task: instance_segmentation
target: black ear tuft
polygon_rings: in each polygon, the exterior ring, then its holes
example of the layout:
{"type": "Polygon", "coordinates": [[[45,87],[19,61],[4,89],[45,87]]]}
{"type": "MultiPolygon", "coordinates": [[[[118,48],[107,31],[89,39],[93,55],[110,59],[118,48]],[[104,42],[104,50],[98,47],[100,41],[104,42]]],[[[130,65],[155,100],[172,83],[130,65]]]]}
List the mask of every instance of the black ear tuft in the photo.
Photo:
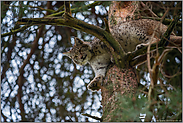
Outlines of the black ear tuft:
{"type": "Polygon", "coordinates": [[[80,45],[84,43],[84,41],[80,40],[80,39],[76,37],[74,38],[75,42],[75,45],[80,45]]]}

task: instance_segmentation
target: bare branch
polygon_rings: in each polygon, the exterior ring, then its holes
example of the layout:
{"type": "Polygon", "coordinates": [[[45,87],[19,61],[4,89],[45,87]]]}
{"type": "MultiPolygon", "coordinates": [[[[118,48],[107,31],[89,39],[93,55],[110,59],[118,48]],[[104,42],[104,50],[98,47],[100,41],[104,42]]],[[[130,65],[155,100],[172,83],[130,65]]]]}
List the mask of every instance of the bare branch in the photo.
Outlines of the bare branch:
{"type": "MultiPolygon", "coordinates": [[[[18,94],[17,94],[20,110],[21,111],[20,114],[22,118],[22,121],[26,121],[25,113],[24,104],[22,103],[22,99],[23,95],[22,90],[23,84],[24,86],[25,79],[23,75],[24,73],[24,69],[25,67],[28,63],[30,59],[36,50],[38,46],[38,42],[40,37],[41,37],[43,32],[44,26],[40,26],[42,27],[40,28],[38,34],[35,39],[32,46],[30,53],[28,54],[27,59],[24,60],[23,64],[19,70],[18,83],[19,88],[18,89],[18,94]]],[[[47,2],[47,8],[49,9],[51,2],[47,2]]],[[[48,13],[49,12],[45,13],[48,14],[48,13]]]]}
{"type": "Polygon", "coordinates": [[[183,73],[181,72],[177,72],[176,74],[169,76],[171,75],[167,75],[163,72],[162,65],[159,67],[161,67],[160,71],[162,74],[164,76],[168,78],[172,78],[177,76],[183,73]]]}
{"type": "Polygon", "coordinates": [[[154,12],[150,9],[142,2],[140,2],[140,3],[144,9],[148,10],[148,11],[151,16],[158,17],[154,12]]]}
{"type": "MultiPolygon", "coordinates": [[[[160,23],[156,26],[155,30],[154,30],[149,43],[147,50],[147,64],[148,62],[147,66],[150,76],[150,80],[151,80],[149,89],[148,94],[148,101],[151,102],[151,96],[154,86],[157,84],[158,76],[159,63],[158,59],[159,55],[158,50],[158,45],[156,45],[157,52],[155,60],[155,64],[154,62],[152,69],[151,67],[150,60],[150,50],[151,44],[153,41],[153,39],[155,35],[155,31],[157,30],[161,23],[160,23]]],[[[166,13],[167,14],[169,10],[169,8],[164,14],[160,22],[162,22],[165,17],[166,13]]]]}
{"type": "Polygon", "coordinates": [[[94,119],[99,120],[101,122],[102,122],[102,118],[101,118],[94,116],[93,116],[89,114],[81,114],[84,116],[90,117],[94,119]]]}
{"type": "Polygon", "coordinates": [[[18,29],[14,29],[7,33],[1,34],[1,37],[9,36],[19,32],[25,31],[25,29],[26,29],[31,26],[32,26],[32,24],[28,24],[18,29]]]}

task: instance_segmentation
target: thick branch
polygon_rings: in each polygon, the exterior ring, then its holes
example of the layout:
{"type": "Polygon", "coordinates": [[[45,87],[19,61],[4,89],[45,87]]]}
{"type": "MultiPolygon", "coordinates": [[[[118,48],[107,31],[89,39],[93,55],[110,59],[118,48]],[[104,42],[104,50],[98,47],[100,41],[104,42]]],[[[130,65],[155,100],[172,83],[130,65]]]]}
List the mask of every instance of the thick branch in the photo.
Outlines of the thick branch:
{"type": "Polygon", "coordinates": [[[167,41],[168,40],[165,40],[169,38],[171,33],[173,30],[173,29],[177,23],[179,19],[178,15],[176,18],[175,16],[175,18],[170,24],[168,27],[167,31],[165,33],[161,39],[161,40],[158,44],[159,47],[162,46],[164,47],[167,41]]]}
{"type": "MultiPolygon", "coordinates": [[[[41,25],[50,25],[65,26],[70,27],[75,29],[80,30],[93,35],[98,38],[102,41],[107,44],[109,43],[114,49],[114,51],[115,51],[119,54],[120,54],[121,59],[124,55],[124,52],[122,48],[119,43],[115,40],[111,34],[103,29],[97,26],[92,25],[85,22],[72,17],[67,13],[65,13],[62,18],[37,18],[31,19],[27,18],[19,20],[18,23],[19,24],[24,24],[41,25]]],[[[120,63],[121,67],[125,67],[123,66],[125,65],[121,64],[120,63]]],[[[123,61],[122,63],[124,63],[123,61]]]]}

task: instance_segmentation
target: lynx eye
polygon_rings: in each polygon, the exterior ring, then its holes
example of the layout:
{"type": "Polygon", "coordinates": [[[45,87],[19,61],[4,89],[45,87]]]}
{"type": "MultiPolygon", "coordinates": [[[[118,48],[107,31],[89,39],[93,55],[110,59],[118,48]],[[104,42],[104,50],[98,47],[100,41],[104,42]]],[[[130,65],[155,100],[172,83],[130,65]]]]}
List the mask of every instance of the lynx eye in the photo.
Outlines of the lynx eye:
{"type": "Polygon", "coordinates": [[[73,59],[77,59],[79,57],[77,55],[73,57],[73,59]]]}
{"type": "Polygon", "coordinates": [[[87,55],[87,54],[84,55],[80,58],[84,60],[85,58],[86,60],[87,55]]]}

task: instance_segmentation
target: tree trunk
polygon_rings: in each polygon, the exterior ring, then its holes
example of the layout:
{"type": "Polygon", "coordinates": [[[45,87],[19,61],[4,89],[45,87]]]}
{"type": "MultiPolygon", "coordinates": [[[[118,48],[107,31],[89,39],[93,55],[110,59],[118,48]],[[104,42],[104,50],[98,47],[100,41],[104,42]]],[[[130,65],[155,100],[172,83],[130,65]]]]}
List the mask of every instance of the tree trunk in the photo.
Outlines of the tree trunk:
{"type": "MultiPolygon", "coordinates": [[[[129,68],[121,69],[114,65],[107,71],[103,86],[101,89],[102,93],[102,95],[103,117],[102,115],[103,122],[114,122],[131,121],[135,121],[132,119],[130,119],[121,114],[124,110],[129,110],[121,106],[122,103],[124,103],[124,100],[119,99],[125,97],[133,98],[133,95],[138,85],[137,77],[134,68],[129,68]],[[117,112],[121,112],[121,113],[117,113],[117,112]]],[[[130,1],[126,2],[119,2],[113,1],[109,9],[109,20],[108,22],[110,31],[116,31],[118,30],[113,29],[113,25],[115,25],[122,21],[125,21],[132,18],[135,11],[138,7],[138,2],[135,1],[131,2],[130,1]]]]}
{"type": "MultiPolygon", "coordinates": [[[[122,114],[115,114],[116,110],[121,110],[122,113],[125,107],[121,107],[120,104],[124,102],[123,101],[117,98],[121,97],[121,99],[124,95],[127,96],[131,97],[131,94],[135,93],[135,89],[136,89],[138,85],[136,76],[135,72],[133,68],[123,69],[121,69],[114,65],[108,71],[106,75],[106,79],[104,80],[104,84],[102,88],[101,87],[102,94],[103,117],[103,122],[119,122],[124,121],[123,118],[124,117],[120,115],[122,114]]],[[[126,119],[125,117],[124,119],[126,119]]]]}

